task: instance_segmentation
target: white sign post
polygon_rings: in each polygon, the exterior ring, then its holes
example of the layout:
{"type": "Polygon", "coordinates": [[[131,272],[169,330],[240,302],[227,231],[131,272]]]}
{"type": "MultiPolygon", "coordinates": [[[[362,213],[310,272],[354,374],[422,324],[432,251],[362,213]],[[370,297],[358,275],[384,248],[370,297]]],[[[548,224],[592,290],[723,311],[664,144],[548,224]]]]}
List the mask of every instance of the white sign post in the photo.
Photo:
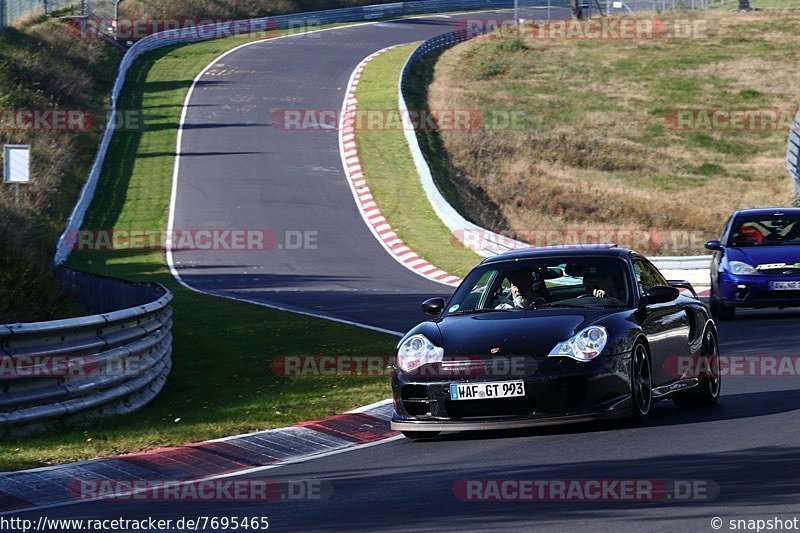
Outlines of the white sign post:
{"type": "Polygon", "coordinates": [[[30,145],[4,145],[3,149],[4,161],[3,183],[13,183],[15,186],[15,204],[19,206],[19,183],[28,183],[30,180],[30,145]]]}

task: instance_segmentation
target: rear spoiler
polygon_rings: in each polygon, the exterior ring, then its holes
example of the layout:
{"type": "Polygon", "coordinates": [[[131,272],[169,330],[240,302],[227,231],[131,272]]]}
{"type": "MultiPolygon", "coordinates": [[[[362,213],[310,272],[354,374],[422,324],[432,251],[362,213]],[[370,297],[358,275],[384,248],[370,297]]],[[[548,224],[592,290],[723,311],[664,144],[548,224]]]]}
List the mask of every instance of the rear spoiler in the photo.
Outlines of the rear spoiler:
{"type": "Polygon", "coordinates": [[[699,298],[695,290],[690,282],[686,280],[668,280],[668,284],[673,287],[678,288],[682,288],[690,291],[695,299],[699,298]]]}

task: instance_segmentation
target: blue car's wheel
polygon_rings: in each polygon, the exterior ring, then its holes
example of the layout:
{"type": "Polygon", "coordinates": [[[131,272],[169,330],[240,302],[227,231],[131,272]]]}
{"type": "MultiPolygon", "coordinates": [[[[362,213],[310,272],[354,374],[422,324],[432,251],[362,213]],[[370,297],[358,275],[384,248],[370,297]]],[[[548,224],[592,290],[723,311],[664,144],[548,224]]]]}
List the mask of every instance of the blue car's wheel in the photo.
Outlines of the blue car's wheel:
{"type": "Polygon", "coordinates": [[[736,309],[735,307],[726,305],[716,297],[712,289],[712,292],[710,298],[710,309],[713,316],[723,321],[726,321],[735,319],[736,309]]]}

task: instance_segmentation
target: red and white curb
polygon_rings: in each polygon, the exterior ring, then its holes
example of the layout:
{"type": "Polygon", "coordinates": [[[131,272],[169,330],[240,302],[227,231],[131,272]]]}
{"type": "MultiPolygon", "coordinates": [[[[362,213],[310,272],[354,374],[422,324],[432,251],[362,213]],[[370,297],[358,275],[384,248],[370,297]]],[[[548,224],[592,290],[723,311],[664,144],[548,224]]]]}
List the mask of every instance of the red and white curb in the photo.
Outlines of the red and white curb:
{"type": "MultiPolygon", "coordinates": [[[[287,427],[180,446],[164,448],[144,452],[82,462],[15,472],[0,473],[0,515],[76,504],[99,499],[123,501],[131,495],[131,486],[148,487],[187,485],[262,471],[282,465],[344,452],[386,441],[399,434],[390,429],[389,421],[393,405],[391,400],[385,400],[349,412],[287,427]],[[102,497],[87,496],[75,490],[83,482],[103,484],[102,497]]],[[[153,491],[147,488],[133,493],[153,491]]]]}
{"type": "MultiPolygon", "coordinates": [[[[420,256],[402,241],[382,214],[368,186],[358,154],[355,131],[358,105],[356,93],[366,66],[380,55],[401,45],[395,45],[378,51],[368,56],[360,62],[352,74],[346,90],[339,126],[339,136],[340,150],[344,169],[357,206],[366,224],[375,237],[392,257],[402,265],[412,271],[431,280],[451,286],[456,286],[461,282],[460,278],[438,268],[420,256]]],[[[697,292],[699,297],[708,297],[709,291],[704,287],[697,292]]]]}
{"type": "Polygon", "coordinates": [[[355,133],[357,106],[356,92],[366,65],[383,53],[398,46],[392,46],[369,55],[358,65],[352,74],[345,95],[339,126],[339,134],[340,148],[344,169],[359,210],[372,233],[391,256],[402,265],[412,271],[428,279],[450,286],[457,286],[461,279],[437,267],[421,257],[402,241],[381,213],[367,184],[357,152],[355,133]]]}

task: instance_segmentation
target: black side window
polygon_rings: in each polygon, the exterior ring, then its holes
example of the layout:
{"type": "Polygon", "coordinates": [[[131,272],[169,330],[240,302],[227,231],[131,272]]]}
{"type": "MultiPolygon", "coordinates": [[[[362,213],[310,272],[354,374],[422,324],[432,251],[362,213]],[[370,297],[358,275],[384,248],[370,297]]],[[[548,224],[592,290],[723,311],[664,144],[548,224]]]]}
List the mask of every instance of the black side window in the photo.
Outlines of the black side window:
{"type": "Polygon", "coordinates": [[[642,258],[637,258],[634,260],[634,264],[637,280],[637,281],[643,293],[653,286],[660,285],[668,285],[667,281],[654,265],[642,258]]]}

